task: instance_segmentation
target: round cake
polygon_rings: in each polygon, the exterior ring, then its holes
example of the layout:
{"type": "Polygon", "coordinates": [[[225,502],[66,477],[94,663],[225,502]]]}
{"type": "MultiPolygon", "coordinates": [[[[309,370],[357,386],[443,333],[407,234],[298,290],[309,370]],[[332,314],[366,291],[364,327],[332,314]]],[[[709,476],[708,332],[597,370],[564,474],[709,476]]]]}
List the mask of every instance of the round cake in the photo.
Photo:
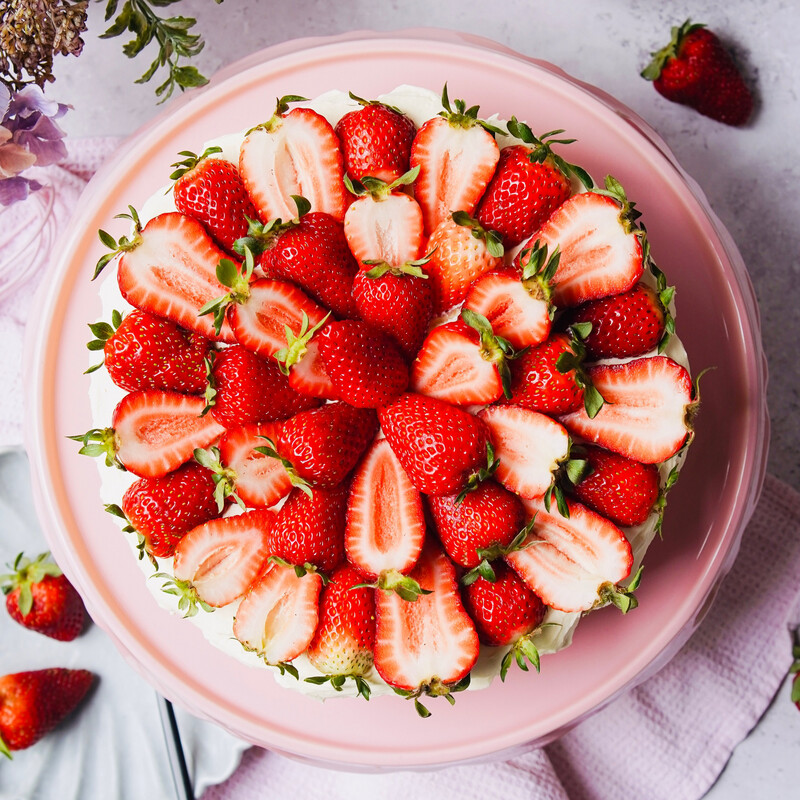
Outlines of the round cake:
{"type": "Polygon", "coordinates": [[[419,698],[484,687],[516,663],[524,669],[568,645],[581,616],[608,605],[631,611],[645,553],[661,525],[666,499],[691,439],[697,401],[684,351],[675,333],[673,292],[656,264],[635,205],[612,175],[599,183],[569,160],[569,132],[534,133],[525,121],[479,117],[479,109],[429,90],[404,85],[372,101],[334,90],[311,100],[284,96],[267,122],[208,141],[199,155],[183,151],[168,184],[131,212],[131,230],[119,240],[100,232],[110,252],[97,264],[104,319],[93,323],[90,350],[103,351],[104,365],[91,374],[92,431],[81,437],[82,451],[123,469],[102,468],[102,502],[120,519],[158,604],[198,625],[213,644],[294,689],[322,698],[395,692],[413,699],[422,716],[429,712],[419,698]]]}

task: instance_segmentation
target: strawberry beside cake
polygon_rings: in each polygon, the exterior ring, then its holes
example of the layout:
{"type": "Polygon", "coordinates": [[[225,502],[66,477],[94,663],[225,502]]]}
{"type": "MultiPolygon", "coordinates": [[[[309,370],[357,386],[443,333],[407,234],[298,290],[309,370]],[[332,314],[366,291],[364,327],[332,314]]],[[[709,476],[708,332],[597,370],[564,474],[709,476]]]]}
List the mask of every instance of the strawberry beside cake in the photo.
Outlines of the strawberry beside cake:
{"type": "Polygon", "coordinates": [[[130,208],[131,231],[118,240],[100,231],[109,252],[98,265],[104,321],[90,325],[104,366],[92,370],[90,395],[96,428],[79,437],[82,454],[105,456],[102,501],[124,525],[160,605],[191,618],[215,645],[253,666],[272,670],[281,683],[319,697],[393,692],[413,699],[420,714],[430,713],[420,699],[486,686],[516,662],[523,670],[569,644],[579,617],[611,603],[626,612],[635,607],[643,555],[661,525],[666,499],[690,440],[697,403],[683,348],[675,335],[673,291],[657,267],[634,204],[611,175],[599,189],[585,170],[566,160],[569,142],[558,130],[536,136],[527,122],[480,119],[478,107],[405,85],[372,102],[334,90],[311,101],[286,95],[266,123],[209,141],[200,157],[183,151],[167,193],[161,188],[139,209],[130,208]]]}

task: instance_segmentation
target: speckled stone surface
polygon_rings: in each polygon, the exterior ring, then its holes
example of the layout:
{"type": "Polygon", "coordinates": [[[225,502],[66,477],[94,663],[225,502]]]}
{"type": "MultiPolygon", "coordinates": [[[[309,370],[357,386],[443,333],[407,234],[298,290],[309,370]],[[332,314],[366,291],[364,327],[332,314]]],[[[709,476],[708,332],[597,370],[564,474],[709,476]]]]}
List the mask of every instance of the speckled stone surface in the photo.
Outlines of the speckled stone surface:
{"type": "MultiPolygon", "coordinates": [[[[392,0],[350,0],[337,6],[320,0],[295,0],[285,3],[227,0],[220,6],[205,0],[183,0],[175,12],[196,18],[208,41],[196,63],[206,75],[256,50],[287,39],[362,29],[387,30],[424,26],[452,29],[489,37],[523,53],[555,63],[574,76],[606,90],[634,109],[661,134],[685,169],[695,178],[740,248],[754,284],[761,311],[764,345],[770,368],[769,405],[773,425],[769,471],[800,490],[800,384],[796,350],[800,319],[800,73],[795,62],[800,42],[800,5],[792,0],[702,0],[661,3],[615,0],[507,0],[491,4],[469,0],[392,0]],[[664,100],[638,75],[651,52],[667,42],[670,26],[688,18],[709,24],[731,48],[758,96],[758,111],[748,127],[734,130],[664,100]]],[[[49,94],[75,107],[63,122],[70,135],[128,134],[162,109],[154,101],[153,86],[132,83],[148,65],[146,54],[130,62],[120,54],[121,39],[99,40],[103,25],[101,9],[92,4],[84,54],[78,59],[61,59],[56,67],[58,79],[49,94]]],[[[778,698],[751,736],[738,748],[730,764],[708,797],[714,800],[760,797],[789,798],[800,785],[800,716],[788,700],[788,688],[778,698]]]]}

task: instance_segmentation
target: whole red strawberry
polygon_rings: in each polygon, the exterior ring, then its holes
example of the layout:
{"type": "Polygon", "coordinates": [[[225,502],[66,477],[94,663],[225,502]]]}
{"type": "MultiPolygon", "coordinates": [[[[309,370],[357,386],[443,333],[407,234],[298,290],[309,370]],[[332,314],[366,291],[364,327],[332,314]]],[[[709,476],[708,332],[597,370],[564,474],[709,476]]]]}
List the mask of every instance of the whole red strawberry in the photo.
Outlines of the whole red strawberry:
{"type": "Polygon", "coordinates": [[[653,509],[659,496],[660,486],[658,468],[653,464],[643,464],[619,454],[591,445],[585,445],[583,457],[589,462],[589,473],[572,490],[577,499],[603,516],[619,525],[628,526],[642,524],[653,509]]]}
{"type": "Polygon", "coordinates": [[[349,486],[346,482],[330,489],[315,487],[309,494],[299,488],[293,490],[279,511],[270,534],[270,545],[273,555],[297,567],[315,568],[329,574],[344,560],[344,544],[347,502],[349,486]]]}
{"type": "Polygon", "coordinates": [[[379,419],[385,436],[412,483],[418,490],[430,495],[442,495],[458,493],[478,477],[487,464],[487,448],[491,441],[485,423],[467,412],[442,400],[407,392],[391,405],[379,411],[379,419]]]}
{"type": "Polygon", "coordinates": [[[504,549],[509,546],[525,525],[525,510],[519,497],[492,480],[487,480],[462,497],[455,495],[428,497],[428,503],[435,526],[445,550],[454,562],[468,569],[481,566],[480,574],[484,574],[491,579],[493,572],[489,563],[504,555],[504,549]]]}
{"type": "Polygon", "coordinates": [[[587,357],[591,360],[603,358],[625,358],[643,355],[656,348],[663,349],[669,337],[667,326],[674,327],[669,314],[665,307],[673,293],[671,287],[660,293],[640,281],[627,292],[587,302],[570,311],[565,318],[570,324],[591,322],[591,330],[584,340],[587,357]]]}
{"type": "Polygon", "coordinates": [[[480,641],[490,647],[512,646],[501,661],[500,676],[504,680],[513,658],[521,670],[528,671],[528,661],[539,671],[539,653],[531,638],[543,620],[546,607],[539,598],[511,568],[501,561],[494,566],[495,580],[491,581],[481,577],[461,590],[465,609],[474,622],[480,641]]]}
{"type": "Polygon", "coordinates": [[[566,333],[555,333],[543,343],[527,350],[511,364],[511,397],[502,401],[552,415],[566,413],[580,406],[584,398],[584,389],[578,377],[574,340],[566,333]],[[564,369],[567,364],[570,369],[564,369]]]}
{"type": "Polygon", "coordinates": [[[366,101],[350,93],[350,97],[360,103],[362,107],[343,116],[334,129],[341,144],[345,169],[350,178],[360,181],[364,176],[371,176],[390,183],[408,171],[411,147],[416,131],[414,123],[399,110],[375,101],[366,101]]]}
{"type": "Polygon", "coordinates": [[[322,401],[295,391],[275,360],[263,358],[238,345],[224,349],[215,355],[211,371],[210,389],[207,395],[212,415],[217,422],[229,428],[249,423],[261,423],[284,419],[304,410],[317,407],[322,401]]]}
{"type": "Polygon", "coordinates": [[[387,405],[395,399],[407,388],[409,377],[408,368],[399,347],[389,335],[363,321],[344,320],[329,323],[317,336],[325,369],[338,396],[348,404],[357,408],[378,408],[387,405]]]}
{"type": "Polygon", "coordinates": [[[505,247],[510,248],[527,239],[571,193],[570,176],[574,175],[589,189],[594,183],[585,171],[567,162],[552,151],[551,144],[568,144],[575,140],[554,138],[565,131],[555,130],[536,138],[527,124],[513,118],[508,124],[509,133],[526,143],[502,148],[495,173],[476,211],[476,216],[483,226],[500,234],[505,247]]]}
{"type": "MultiPolygon", "coordinates": [[[[171,321],[135,309],[123,317],[118,310],[112,313],[111,324],[102,321],[88,326],[96,338],[87,344],[89,350],[103,350],[105,366],[112,381],[125,390],[155,389],[197,394],[205,391],[206,379],[205,359],[210,349],[210,342],[202,335],[184,330],[171,321]]],[[[91,373],[102,365],[97,365],[86,371],[91,373]]]]}
{"type": "Polygon", "coordinates": [[[277,446],[277,455],[288,462],[292,471],[314,486],[332,487],[341,483],[355,466],[377,432],[377,419],[374,409],[355,408],[343,402],[333,402],[296,415],[284,423],[277,446]]]}
{"type": "Polygon", "coordinates": [[[177,469],[161,478],[141,478],[131,485],[124,494],[120,508],[111,505],[108,509],[111,513],[126,519],[141,538],[140,551],[158,557],[172,557],[176,545],[188,530],[219,516],[222,511],[215,496],[216,485],[211,471],[191,460],[177,469]]]}
{"type": "Polygon", "coordinates": [[[417,354],[426,334],[433,315],[433,289],[429,280],[424,275],[424,267],[417,266],[412,262],[401,267],[393,267],[387,264],[372,265],[370,269],[358,271],[353,283],[353,295],[360,318],[392,336],[398,342],[407,358],[411,359],[417,354]],[[415,267],[419,272],[411,270],[415,267]]]}
{"type": "Polygon", "coordinates": [[[734,61],[717,36],[702,24],[692,24],[689,19],[681,25],[673,27],[671,41],[667,46],[652,54],[654,58],[641,74],[648,80],[652,80],[657,91],[669,100],[688,106],[708,117],[733,126],[741,126],[747,122],[753,112],[753,97],[734,61]]]}
{"type": "Polygon", "coordinates": [[[77,592],[55,563],[49,560],[49,553],[40,554],[33,562],[21,553],[14,560],[11,574],[0,576],[0,585],[6,597],[6,606],[10,616],[25,627],[61,641],[71,641],[79,635],[83,628],[86,616],[83,603],[77,592]]]}
{"type": "Polygon", "coordinates": [[[375,633],[375,605],[373,589],[366,587],[353,588],[364,582],[364,576],[351,564],[344,564],[335,571],[320,595],[319,621],[316,632],[307,652],[310,663],[327,677],[305,679],[318,685],[329,681],[337,690],[341,689],[346,677],[352,677],[360,694],[369,700],[370,686],[362,677],[372,668],[375,633]]]}
{"type": "Polygon", "coordinates": [[[25,749],[33,745],[54,728],[80,704],[94,681],[94,674],[82,669],[51,668],[6,675],[0,678],[0,752],[10,758],[12,751],[25,749]]]}
{"type": "Polygon", "coordinates": [[[213,158],[208,157],[222,151],[220,147],[210,147],[199,156],[189,151],[181,151],[184,160],[171,165],[176,168],[170,177],[175,181],[173,189],[174,202],[178,211],[203,223],[216,242],[231,252],[234,242],[248,232],[248,218],[256,218],[256,210],[247,192],[236,165],[219,157],[213,158]]]}
{"type": "Polygon", "coordinates": [[[355,304],[352,297],[352,285],[358,266],[348,246],[342,223],[329,214],[322,212],[307,212],[308,201],[301,201],[298,207],[298,218],[288,223],[284,223],[260,236],[266,236],[259,263],[268,276],[288,280],[300,286],[307,294],[340,317],[355,317],[355,304]]]}

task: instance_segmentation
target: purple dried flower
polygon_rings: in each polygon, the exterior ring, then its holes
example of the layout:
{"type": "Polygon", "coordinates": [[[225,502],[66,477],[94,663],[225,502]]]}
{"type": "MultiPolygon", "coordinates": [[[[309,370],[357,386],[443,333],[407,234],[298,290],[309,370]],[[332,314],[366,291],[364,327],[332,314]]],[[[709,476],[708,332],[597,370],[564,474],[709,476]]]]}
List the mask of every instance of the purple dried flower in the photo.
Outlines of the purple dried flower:
{"type": "Polygon", "coordinates": [[[19,175],[31,166],[47,166],[58,162],[66,156],[67,152],[63,139],[65,134],[56,121],[65,114],[69,106],[49,100],[37,85],[29,85],[12,95],[7,88],[0,84],[0,182],[0,205],[9,205],[27,197],[28,193],[42,187],[37,181],[19,175]]]}

